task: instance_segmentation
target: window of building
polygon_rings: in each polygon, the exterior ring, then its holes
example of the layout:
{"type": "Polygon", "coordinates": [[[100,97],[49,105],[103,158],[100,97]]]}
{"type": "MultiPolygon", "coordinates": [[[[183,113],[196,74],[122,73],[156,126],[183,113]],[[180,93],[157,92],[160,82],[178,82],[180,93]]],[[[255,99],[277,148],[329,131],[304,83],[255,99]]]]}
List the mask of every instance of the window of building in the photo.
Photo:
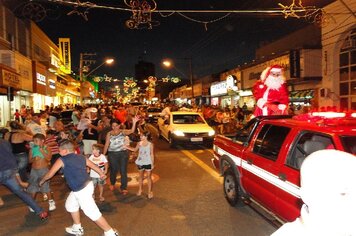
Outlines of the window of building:
{"type": "Polygon", "coordinates": [[[356,110],[356,28],[354,28],[349,34],[346,38],[341,48],[339,57],[340,59],[339,77],[340,79],[339,85],[340,97],[340,108],[343,109],[356,110]]]}

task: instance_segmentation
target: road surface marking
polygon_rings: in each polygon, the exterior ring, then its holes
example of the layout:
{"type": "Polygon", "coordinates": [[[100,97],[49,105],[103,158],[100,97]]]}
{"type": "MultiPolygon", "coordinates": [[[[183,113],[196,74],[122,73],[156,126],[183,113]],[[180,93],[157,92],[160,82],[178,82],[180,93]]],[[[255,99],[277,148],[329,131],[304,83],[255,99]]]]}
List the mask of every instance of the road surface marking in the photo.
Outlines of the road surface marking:
{"type": "Polygon", "coordinates": [[[220,175],[214,170],[202,161],[197,157],[188,151],[186,150],[180,150],[182,153],[188,157],[203,169],[220,183],[221,183],[222,185],[223,181],[220,175]]]}

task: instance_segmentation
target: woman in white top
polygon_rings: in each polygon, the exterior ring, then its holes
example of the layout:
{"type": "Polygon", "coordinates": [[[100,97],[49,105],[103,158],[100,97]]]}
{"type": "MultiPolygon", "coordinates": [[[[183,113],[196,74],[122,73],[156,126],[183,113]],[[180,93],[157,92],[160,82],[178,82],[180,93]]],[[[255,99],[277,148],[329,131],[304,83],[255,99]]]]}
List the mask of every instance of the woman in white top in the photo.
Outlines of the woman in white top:
{"type": "Polygon", "coordinates": [[[129,144],[129,139],[128,135],[134,132],[138,119],[136,116],[133,120],[133,125],[131,129],[125,129],[125,126],[117,120],[112,120],[111,122],[112,130],[107,134],[103,152],[104,155],[108,155],[109,164],[110,170],[110,184],[109,189],[114,192],[117,174],[120,170],[121,179],[120,192],[124,195],[128,194],[127,187],[127,172],[128,160],[129,156],[126,148],[129,144]]]}
{"type": "Polygon", "coordinates": [[[138,168],[139,172],[139,189],[136,196],[140,196],[142,193],[143,184],[144,172],[147,171],[148,193],[148,197],[149,199],[153,198],[152,185],[152,170],[154,166],[154,146],[152,142],[150,142],[151,140],[151,135],[148,131],[144,131],[140,136],[141,141],[137,144],[135,148],[133,148],[129,146],[126,147],[127,149],[133,151],[137,151],[138,149],[138,156],[135,162],[138,168]]]}

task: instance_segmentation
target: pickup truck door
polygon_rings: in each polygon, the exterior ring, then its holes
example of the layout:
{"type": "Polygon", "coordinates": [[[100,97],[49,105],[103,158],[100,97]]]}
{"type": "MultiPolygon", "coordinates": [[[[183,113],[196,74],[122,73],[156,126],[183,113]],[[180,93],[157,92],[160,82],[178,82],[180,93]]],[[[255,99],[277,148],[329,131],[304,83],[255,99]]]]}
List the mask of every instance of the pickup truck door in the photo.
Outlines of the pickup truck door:
{"type": "Polygon", "coordinates": [[[278,205],[277,203],[276,213],[282,216],[285,221],[294,221],[300,214],[300,210],[302,205],[302,201],[300,197],[300,167],[305,158],[313,152],[331,147],[335,147],[332,137],[326,134],[306,130],[300,129],[302,130],[296,130],[287,137],[288,146],[284,149],[285,153],[283,155],[285,158],[279,160],[280,162],[280,169],[278,174],[282,180],[279,184],[277,199],[278,205]]]}
{"type": "Polygon", "coordinates": [[[242,176],[241,181],[245,191],[266,208],[272,211],[276,211],[276,202],[278,191],[277,182],[280,181],[278,176],[280,166],[277,161],[281,154],[281,149],[285,142],[285,138],[290,131],[290,128],[282,126],[278,126],[269,124],[265,124],[258,128],[254,137],[242,154],[242,176]]]}

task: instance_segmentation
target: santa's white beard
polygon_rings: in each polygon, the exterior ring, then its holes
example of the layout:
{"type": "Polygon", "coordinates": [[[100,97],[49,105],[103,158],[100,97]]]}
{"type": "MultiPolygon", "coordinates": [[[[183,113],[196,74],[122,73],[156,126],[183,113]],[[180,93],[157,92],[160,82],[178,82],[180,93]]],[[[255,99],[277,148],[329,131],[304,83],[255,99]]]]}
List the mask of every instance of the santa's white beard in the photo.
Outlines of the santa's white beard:
{"type": "Polygon", "coordinates": [[[276,90],[280,88],[284,82],[283,78],[281,76],[276,78],[277,77],[270,76],[266,78],[265,83],[266,84],[268,88],[276,90]]]}

